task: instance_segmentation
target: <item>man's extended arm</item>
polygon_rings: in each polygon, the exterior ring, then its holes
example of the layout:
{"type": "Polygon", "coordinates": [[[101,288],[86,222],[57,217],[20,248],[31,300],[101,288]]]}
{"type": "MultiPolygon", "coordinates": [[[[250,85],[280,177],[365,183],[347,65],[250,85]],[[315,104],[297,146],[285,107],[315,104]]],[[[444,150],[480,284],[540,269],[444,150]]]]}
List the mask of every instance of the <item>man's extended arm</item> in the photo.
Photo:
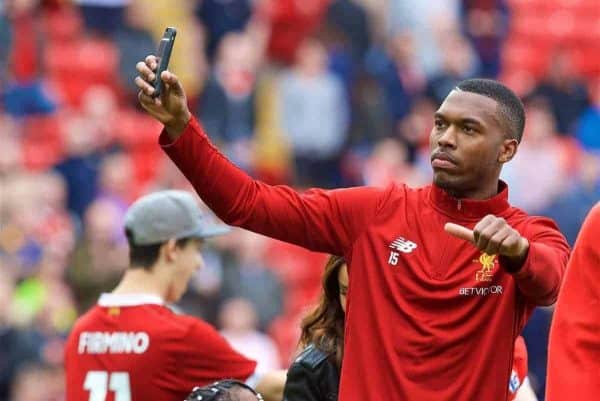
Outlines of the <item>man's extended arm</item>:
{"type": "Polygon", "coordinates": [[[161,135],[160,142],[167,153],[192,184],[205,203],[226,223],[238,226],[278,239],[318,251],[343,255],[358,236],[366,230],[386,196],[386,191],[373,188],[357,188],[328,191],[314,189],[301,194],[286,186],[270,186],[253,179],[226,159],[210,141],[197,120],[191,116],[187,107],[184,91],[175,75],[167,71],[163,72],[162,78],[165,83],[165,89],[159,98],[151,98],[153,90],[149,83],[154,77],[152,70],[156,65],[156,59],[149,55],[145,62],[138,63],[137,67],[140,74],[135,81],[140,90],[139,97],[141,105],[154,117],[165,125],[165,129],[161,135]]]}

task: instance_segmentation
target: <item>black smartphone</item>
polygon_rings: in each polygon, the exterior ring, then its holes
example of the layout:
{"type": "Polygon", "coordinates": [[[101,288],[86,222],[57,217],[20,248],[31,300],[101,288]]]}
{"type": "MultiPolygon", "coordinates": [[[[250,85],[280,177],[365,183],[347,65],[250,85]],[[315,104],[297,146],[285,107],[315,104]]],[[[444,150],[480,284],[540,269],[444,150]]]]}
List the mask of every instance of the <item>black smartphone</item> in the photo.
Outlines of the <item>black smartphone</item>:
{"type": "Polygon", "coordinates": [[[155,90],[152,97],[156,97],[160,96],[164,84],[160,77],[161,73],[166,70],[167,70],[173,47],[177,31],[174,27],[167,27],[159,44],[157,55],[158,66],[155,72],[156,74],[153,85],[155,90]]]}

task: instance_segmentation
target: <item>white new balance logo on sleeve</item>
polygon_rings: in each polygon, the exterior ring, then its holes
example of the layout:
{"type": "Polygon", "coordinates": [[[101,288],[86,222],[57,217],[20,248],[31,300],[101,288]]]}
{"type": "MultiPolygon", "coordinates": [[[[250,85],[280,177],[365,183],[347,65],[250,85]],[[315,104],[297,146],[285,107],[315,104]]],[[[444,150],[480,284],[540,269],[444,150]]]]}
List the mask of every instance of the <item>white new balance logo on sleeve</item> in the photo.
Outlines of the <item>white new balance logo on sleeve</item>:
{"type": "Polygon", "coordinates": [[[413,242],[402,237],[399,237],[391,243],[389,247],[395,251],[390,251],[390,255],[388,261],[390,265],[396,266],[398,262],[398,258],[400,254],[397,251],[404,253],[410,253],[417,248],[417,244],[413,242]]]}

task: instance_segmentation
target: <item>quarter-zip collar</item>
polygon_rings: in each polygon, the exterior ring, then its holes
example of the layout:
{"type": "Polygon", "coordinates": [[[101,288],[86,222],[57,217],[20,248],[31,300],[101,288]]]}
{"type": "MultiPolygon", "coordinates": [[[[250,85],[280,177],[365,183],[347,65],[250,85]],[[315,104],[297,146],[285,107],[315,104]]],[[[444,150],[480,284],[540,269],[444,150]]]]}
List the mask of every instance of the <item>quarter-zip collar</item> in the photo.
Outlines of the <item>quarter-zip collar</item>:
{"type": "Polygon", "coordinates": [[[508,187],[506,183],[500,180],[498,183],[498,194],[486,200],[462,199],[458,199],[451,196],[444,190],[433,184],[430,188],[429,200],[436,209],[449,216],[459,220],[478,220],[489,214],[500,215],[510,207],[508,200],[508,187]]]}

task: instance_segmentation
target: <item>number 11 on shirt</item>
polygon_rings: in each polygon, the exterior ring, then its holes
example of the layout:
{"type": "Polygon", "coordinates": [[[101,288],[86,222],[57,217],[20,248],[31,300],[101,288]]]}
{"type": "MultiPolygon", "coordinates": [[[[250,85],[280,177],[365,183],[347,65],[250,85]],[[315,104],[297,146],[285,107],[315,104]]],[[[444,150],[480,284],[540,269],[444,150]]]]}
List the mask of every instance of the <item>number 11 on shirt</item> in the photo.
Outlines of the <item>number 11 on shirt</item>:
{"type": "Polygon", "coordinates": [[[90,392],[89,401],[105,401],[109,390],[115,393],[115,401],[131,401],[131,396],[129,374],[126,372],[114,372],[110,373],[106,371],[89,371],[86,376],[84,383],[84,389],[90,392]]]}

